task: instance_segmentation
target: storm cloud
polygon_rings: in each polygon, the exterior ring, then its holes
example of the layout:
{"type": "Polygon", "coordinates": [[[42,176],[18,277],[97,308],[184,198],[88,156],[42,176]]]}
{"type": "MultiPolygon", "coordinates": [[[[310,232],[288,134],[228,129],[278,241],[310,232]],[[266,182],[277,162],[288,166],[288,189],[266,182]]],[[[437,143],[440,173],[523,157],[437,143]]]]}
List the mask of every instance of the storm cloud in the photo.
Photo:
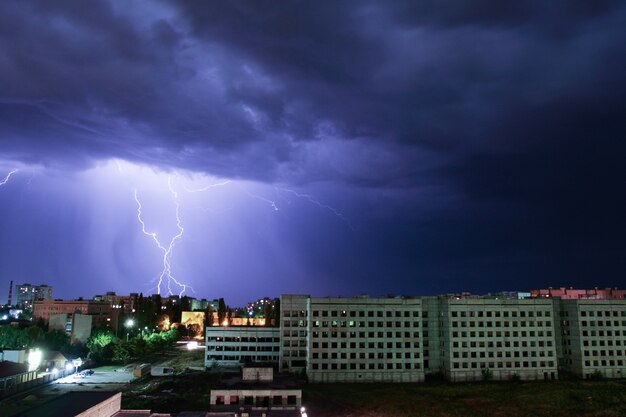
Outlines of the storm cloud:
{"type": "MultiPolygon", "coordinates": [[[[172,172],[177,170],[300,190],[338,208],[354,225],[354,230],[334,235],[335,225],[322,227],[299,214],[271,230],[300,230],[287,244],[301,255],[298,266],[286,267],[277,278],[272,270],[257,273],[276,282],[269,291],[279,293],[291,276],[300,274],[303,292],[444,292],[465,289],[480,291],[554,285],[624,286],[625,181],[626,45],[626,5],[617,1],[521,1],[513,4],[486,0],[467,2],[448,0],[413,2],[192,2],[11,2],[0,5],[0,167],[8,172],[14,166],[36,166],[67,173],[84,171],[113,158],[172,172]]],[[[16,275],[9,259],[0,257],[5,275],[16,275]]],[[[7,214],[10,203],[0,194],[0,213],[7,214]]]]}

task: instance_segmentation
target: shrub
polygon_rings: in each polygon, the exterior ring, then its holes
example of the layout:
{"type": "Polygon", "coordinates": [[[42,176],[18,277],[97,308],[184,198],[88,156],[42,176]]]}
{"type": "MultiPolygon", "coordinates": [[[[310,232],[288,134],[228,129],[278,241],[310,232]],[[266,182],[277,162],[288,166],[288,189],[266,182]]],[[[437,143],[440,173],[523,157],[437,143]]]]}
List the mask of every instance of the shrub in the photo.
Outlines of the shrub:
{"type": "Polygon", "coordinates": [[[600,370],[595,370],[590,376],[589,378],[592,380],[599,380],[603,379],[604,376],[600,370]]]}
{"type": "Polygon", "coordinates": [[[481,370],[481,373],[483,381],[488,381],[492,380],[493,376],[493,375],[492,371],[488,368],[486,368],[481,370]]]}

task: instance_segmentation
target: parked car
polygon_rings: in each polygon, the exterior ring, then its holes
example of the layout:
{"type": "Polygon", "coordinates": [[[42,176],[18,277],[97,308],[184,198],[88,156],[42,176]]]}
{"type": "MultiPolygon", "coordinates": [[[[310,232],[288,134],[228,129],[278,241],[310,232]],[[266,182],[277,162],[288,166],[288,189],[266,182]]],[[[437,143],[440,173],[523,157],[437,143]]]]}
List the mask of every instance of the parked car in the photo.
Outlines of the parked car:
{"type": "Polygon", "coordinates": [[[84,370],[73,375],[75,376],[72,377],[77,378],[84,378],[86,377],[94,374],[94,371],[90,369],[86,370],[84,370]]]}

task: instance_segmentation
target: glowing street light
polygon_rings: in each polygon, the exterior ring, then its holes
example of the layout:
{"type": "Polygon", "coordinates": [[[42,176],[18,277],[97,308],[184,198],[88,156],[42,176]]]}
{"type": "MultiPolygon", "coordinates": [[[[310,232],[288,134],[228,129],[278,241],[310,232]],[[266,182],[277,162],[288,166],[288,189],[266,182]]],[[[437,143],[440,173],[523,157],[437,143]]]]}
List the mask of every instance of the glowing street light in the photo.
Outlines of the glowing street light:
{"type": "Polygon", "coordinates": [[[127,341],[128,343],[130,330],[134,325],[135,323],[133,319],[132,318],[128,318],[125,323],[125,327],[127,328],[127,341]]]}

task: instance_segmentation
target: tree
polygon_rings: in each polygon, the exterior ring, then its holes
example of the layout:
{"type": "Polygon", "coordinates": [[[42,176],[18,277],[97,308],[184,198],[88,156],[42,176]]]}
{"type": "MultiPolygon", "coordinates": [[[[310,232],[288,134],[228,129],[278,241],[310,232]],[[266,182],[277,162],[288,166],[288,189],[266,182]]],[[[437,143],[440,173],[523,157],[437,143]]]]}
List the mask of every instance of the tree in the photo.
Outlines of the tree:
{"type": "Polygon", "coordinates": [[[27,346],[33,346],[41,344],[44,340],[46,333],[40,327],[36,326],[32,326],[27,328],[23,329],[23,332],[25,332],[27,340],[27,346]]]}
{"type": "Polygon", "coordinates": [[[190,300],[188,296],[183,296],[180,301],[181,311],[190,311],[191,309],[191,304],[190,300]]]}
{"type": "Polygon", "coordinates": [[[114,343],[117,339],[112,332],[100,330],[95,332],[88,340],[86,345],[89,351],[90,357],[96,360],[106,360],[112,358],[113,354],[114,343]]]}
{"type": "Polygon", "coordinates": [[[210,305],[207,307],[206,314],[205,326],[212,326],[213,324],[213,319],[214,311],[212,305],[210,305]]]}
{"type": "Polygon", "coordinates": [[[266,326],[270,326],[272,317],[273,316],[272,307],[271,303],[267,302],[269,303],[265,303],[263,308],[264,308],[263,316],[265,319],[265,324],[266,326]]]}
{"type": "Polygon", "coordinates": [[[113,349],[113,360],[122,362],[126,363],[133,357],[131,349],[130,344],[123,341],[118,341],[120,342],[116,343],[113,349]]]}
{"type": "Polygon", "coordinates": [[[219,298],[218,303],[218,321],[219,325],[223,325],[222,324],[226,318],[227,311],[225,303],[223,298],[219,298]]]}
{"type": "Polygon", "coordinates": [[[14,326],[2,326],[0,329],[0,348],[18,349],[23,348],[28,346],[28,336],[26,332],[14,326]]]}
{"type": "Polygon", "coordinates": [[[280,310],[281,306],[279,297],[275,301],[273,310],[272,319],[274,322],[274,326],[279,327],[280,325],[280,310]]]}
{"type": "Polygon", "coordinates": [[[43,339],[43,343],[46,348],[50,350],[64,351],[69,348],[70,344],[70,339],[68,335],[64,331],[58,330],[53,330],[44,334],[43,339]]]}

